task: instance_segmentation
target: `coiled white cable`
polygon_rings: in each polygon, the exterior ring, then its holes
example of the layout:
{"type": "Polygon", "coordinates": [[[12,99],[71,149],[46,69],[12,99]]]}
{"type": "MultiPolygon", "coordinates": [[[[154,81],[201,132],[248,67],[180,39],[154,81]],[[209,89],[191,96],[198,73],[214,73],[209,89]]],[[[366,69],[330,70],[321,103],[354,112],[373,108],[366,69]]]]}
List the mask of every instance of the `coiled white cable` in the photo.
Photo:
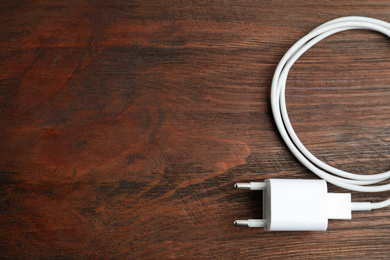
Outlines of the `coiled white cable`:
{"type": "MultiPolygon", "coordinates": [[[[338,169],[327,164],[318,159],[309,151],[304,146],[297,136],[290,122],[286,107],[285,92],[287,77],[290,69],[298,58],[306,51],[321,40],[331,35],[342,31],[354,29],[364,29],[376,31],[390,37],[390,24],[380,20],[371,18],[355,16],[349,16],[332,20],[323,24],[316,28],[297,42],[288,50],[279,63],[276,69],[273,77],[271,93],[271,103],[273,115],[278,129],[283,139],[295,157],[306,167],[321,178],[333,184],[346,189],[363,192],[381,192],[390,190],[390,184],[372,185],[390,179],[390,171],[371,175],[361,175],[348,172],[338,169]]],[[[370,203],[370,209],[386,207],[390,205],[390,199],[376,203],[370,203]]],[[[356,210],[360,209],[356,204],[356,210]]]]}

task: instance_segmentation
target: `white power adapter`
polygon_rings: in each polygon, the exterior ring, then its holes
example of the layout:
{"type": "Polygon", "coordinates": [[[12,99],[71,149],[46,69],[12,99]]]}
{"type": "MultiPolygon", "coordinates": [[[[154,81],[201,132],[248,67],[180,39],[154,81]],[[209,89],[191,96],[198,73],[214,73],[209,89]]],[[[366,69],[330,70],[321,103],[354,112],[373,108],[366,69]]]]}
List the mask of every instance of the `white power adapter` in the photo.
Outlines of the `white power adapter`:
{"type": "Polygon", "coordinates": [[[327,182],[323,180],[278,179],[268,179],[264,182],[239,183],[235,184],[235,189],[259,190],[263,190],[263,219],[258,219],[238,220],[234,221],[234,225],[239,226],[262,227],[266,230],[273,231],[323,231],[327,229],[328,223],[328,219],[351,219],[351,212],[352,206],[350,193],[327,193],[327,182]]]}
{"type": "Polygon", "coordinates": [[[291,124],[287,111],[285,92],[288,73],[295,62],[304,52],[323,39],[333,34],[352,29],[359,29],[374,30],[390,37],[390,24],[377,19],[355,16],[349,16],[332,20],[319,26],[297,42],[288,50],[279,63],[273,76],[271,92],[271,106],[276,125],[287,146],[295,157],[307,168],[324,180],[305,180],[269,179],[264,182],[238,183],[234,185],[238,189],[263,190],[263,219],[237,220],[233,223],[237,226],[262,227],[271,231],[311,231],[327,230],[328,219],[351,219],[351,210],[370,210],[390,206],[390,199],[380,202],[351,202],[351,195],[347,193],[327,193],[327,186],[326,181],[340,187],[351,190],[363,192],[381,192],[390,190],[390,183],[374,185],[390,179],[390,171],[371,175],[360,175],[341,170],[324,163],[307,150],[296,134],[291,124]]]}

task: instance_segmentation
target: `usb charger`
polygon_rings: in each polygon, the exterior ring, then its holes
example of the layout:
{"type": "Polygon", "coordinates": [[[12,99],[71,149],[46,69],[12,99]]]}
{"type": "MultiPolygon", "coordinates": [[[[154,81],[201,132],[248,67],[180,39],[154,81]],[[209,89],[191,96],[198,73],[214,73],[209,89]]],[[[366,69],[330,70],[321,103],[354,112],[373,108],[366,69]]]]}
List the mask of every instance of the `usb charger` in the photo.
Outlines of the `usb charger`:
{"type": "Polygon", "coordinates": [[[321,161],[305,148],[292,127],[287,111],[285,92],[287,79],[289,71],[298,58],[307,50],[323,39],[333,34],[347,30],[356,29],[374,30],[390,37],[390,24],[377,19],[357,16],[349,16],[335,19],[320,25],[293,45],[282,58],[275,71],[272,82],[271,95],[271,106],[276,125],[281,136],[292,153],[303,165],[323,180],[316,180],[269,179],[264,182],[239,183],[235,184],[236,189],[263,190],[263,219],[237,220],[233,223],[237,226],[262,227],[270,231],[322,231],[327,229],[329,219],[351,219],[351,211],[376,209],[390,206],[390,199],[380,202],[351,202],[351,193],[327,193],[327,182],[346,189],[363,192],[381,192],[390,190],[390,184],[384,182],[390,179],[390,171],[371,175],[361,175],[344,171],[331,166],[321,161]]]}
{"type": "Polygon", "coordinates": [[[233,222],[235,226],[262,227],[269,231],[323,231],[327,229],[328,223],[328,219],[351,219],[351,214],[352,206],[350,193],[328,193],[326,180],[283,179],[268,179],[263,182],[237,183],[233,186],[237,189],[258,190],[263,190],[263,218],[259,219],[237,220],[233,222]]]}

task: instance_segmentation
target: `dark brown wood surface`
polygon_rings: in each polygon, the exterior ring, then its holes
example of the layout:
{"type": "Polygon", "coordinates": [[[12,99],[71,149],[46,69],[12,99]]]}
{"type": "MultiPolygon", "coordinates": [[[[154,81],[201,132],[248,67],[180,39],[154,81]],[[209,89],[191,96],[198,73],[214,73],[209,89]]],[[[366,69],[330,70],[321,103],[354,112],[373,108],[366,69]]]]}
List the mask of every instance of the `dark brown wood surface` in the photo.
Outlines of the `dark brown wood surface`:
{"type": "MultiPolygon", "coordinates": [[[[352,221],[331,220],[327,232],[273,232],[233,226],[233,220],[261,217],[261,193],[233,190],[234,182],[259,181],[272,177],[289,178],[317,178],[293,157],[279,136],[271,115],[269,98],[272,76],[278,62],[291,45],[315,27],[333,18],[349,15],[361,15],[390,21],[390,3],[386,1],[230,1],[226,0],[206,1],[8,1],[0,3],[0,254],[2,258],[19,259],[135,259],[176,259],[343,258],[390,259],[390,208],[353,214],[352,221]]],[[[340,33],[325,40],[306,53],[292,69],[288,80],[287,101],[292,123],[304,144],[320,159],[336,167],[362,174],[379,173],[390,169],[390,39],[377,33],[358,30],[340,33]]],[[[353,201],[379,201],[390,197],[390,192],[367,194],[353,192],[353,201]]],[[[328,185],[331,192],[346,192],[340,188],[328,185]]]]}

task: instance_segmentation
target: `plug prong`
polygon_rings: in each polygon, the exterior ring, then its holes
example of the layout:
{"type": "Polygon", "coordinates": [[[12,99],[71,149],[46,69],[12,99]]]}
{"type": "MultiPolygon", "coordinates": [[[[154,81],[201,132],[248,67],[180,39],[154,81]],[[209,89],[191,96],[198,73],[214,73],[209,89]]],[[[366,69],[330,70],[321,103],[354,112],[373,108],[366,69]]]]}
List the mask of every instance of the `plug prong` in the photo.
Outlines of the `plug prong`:
{"type": "Polygon", "coordinates": [[[235,226],[248,226],[249,221],[247,220],[235,220],[234,223],[235,226]]]}
{"type": "Polygon", "coordinates": [[[234,223],[235,226],[240,226],[257,227],[265,227],[267,223],[266,220],[262,219],[250,219],[246,220],[235,220],[234,223]]]}
{"type": "Polygon", "coordinates": [[[235,189],[250,190],[262,190],[266,189],[267,185],[265,182],[251,182],[249,183],[236,183],[234,186],[235,189]]]}
{"type": "Polygon", "coordinates": [[[251,184],[249,183],[236,183],[234,186],[235,189],[239,189],[250,190],[251,188],[251,184]]]}

